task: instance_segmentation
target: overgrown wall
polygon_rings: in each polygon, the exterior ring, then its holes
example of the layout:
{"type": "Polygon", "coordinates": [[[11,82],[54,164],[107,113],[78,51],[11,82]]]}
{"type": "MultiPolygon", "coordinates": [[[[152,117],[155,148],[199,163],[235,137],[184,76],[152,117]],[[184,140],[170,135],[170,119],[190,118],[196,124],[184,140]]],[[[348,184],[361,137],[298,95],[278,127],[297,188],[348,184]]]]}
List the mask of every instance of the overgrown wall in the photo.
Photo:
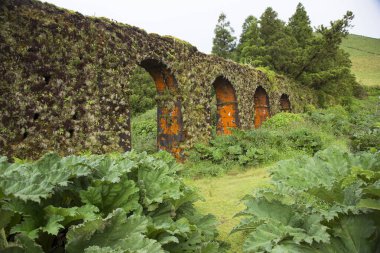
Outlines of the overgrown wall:
{"type": "Polygon", "coordinates": [[[130,123],[128,78],[138,64],[147,59],[153,59],[163,64],[171,71],[178,83],[178,91],[182,106],[184,140],[181,144],[182,148],[186,148],[199,141],[206,141],[210,136],[210,109],[212,84],[218,76],[223,76],[230,81],[236,92],[241,127],[245,129],[253,128],[253,97],[256,88],[260,85],[268,92],[272,114],[279,112],[280,96],[284,93],[288,94],[294,112],[302,111],[305,104],[314,102],[311,91],[300,87],[285,78],[278,77],[270,82],[266,75],[258,70],[216,57],[198,52],[194,46],[175,38],[149,34],[138,28],[110,21],[103,18],[91,18],[44,3],[30,0],[0,0],[0,154],[24,158],[35,158],[48,151],[57,151],[63,155],[88,151],[95,153],[130,150],[130,123]]]}

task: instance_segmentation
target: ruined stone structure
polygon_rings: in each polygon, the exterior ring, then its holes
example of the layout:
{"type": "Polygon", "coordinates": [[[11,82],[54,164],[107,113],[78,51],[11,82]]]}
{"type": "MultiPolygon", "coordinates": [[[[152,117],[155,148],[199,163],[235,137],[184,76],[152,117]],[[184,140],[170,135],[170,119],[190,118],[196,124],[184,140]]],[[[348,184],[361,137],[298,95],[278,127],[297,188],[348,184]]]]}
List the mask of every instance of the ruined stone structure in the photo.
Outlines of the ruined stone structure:
{"type": "Polygon", "coordinates": [[[199,52],[196,48],[188,43],[172,37],[149,34],[138,28],[101,18],[86,17],[81,14],[58,8],[52,5],[32,0],[1,0],[0,5],[0,154],[11,156],[35,158],[48,151],[56,151],[64,155],[88,151],[95,153],[130,150],[131,146],[129,96],[128,80],[136,67],[140,66],[148,71],[156,83],[158,112],[158,146],[180,157],[183,150],[200,141],[208,141],[211,131],[210,107],[214,90],[216,95],[218,116],[217,130],[218,134],[229,134],[232,128],[249,129],[259,125],[266,118],[282,110],[300,112],[306,103],[312,103],[312,92],[283,77],[268,78],[266,74],[253,68],[199,52]]]}

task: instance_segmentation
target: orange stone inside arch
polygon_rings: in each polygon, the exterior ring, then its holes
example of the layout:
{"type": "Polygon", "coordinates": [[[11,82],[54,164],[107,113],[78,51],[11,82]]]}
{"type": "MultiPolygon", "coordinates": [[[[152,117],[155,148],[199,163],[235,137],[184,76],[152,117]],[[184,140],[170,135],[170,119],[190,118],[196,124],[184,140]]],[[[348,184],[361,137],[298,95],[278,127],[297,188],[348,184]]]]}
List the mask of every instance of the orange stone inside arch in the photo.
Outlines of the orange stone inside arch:
{"type": "Polygon", "coordinates": [[[217,134],[224,134],[228,135],[232,133],[231,129],[237,128],[239,127],[238,110],[238,106],[234,88],[231,84],[227,79],[222,77],[218,77],[213,84],[215,90],[217,102],[217,134]]]}
{"type": "Polygon", "coordinates": [[[181,100],[176,96],[178,93],[178,85],[174,76],[171,72],[165,65],[154,60],[146,60],[141,63],[142,67],[147,70],[154,80],[157,92],[159,98],[161,98],[169,95],[170,99],[157,100],[157,148],[161,150],[165,150],[174,155],[178,161],[183,160],[183,151],[180,145],[183,140],[183,124],[181,108],[181,100]]]}
{"type": "Polygon", "coordinates": [[[266,119],[270,117],[270,114],[269,99],[265,89],[260,86],[256,89],[254,96],[254,124],[255,128],[259,128],[266,119]]]}

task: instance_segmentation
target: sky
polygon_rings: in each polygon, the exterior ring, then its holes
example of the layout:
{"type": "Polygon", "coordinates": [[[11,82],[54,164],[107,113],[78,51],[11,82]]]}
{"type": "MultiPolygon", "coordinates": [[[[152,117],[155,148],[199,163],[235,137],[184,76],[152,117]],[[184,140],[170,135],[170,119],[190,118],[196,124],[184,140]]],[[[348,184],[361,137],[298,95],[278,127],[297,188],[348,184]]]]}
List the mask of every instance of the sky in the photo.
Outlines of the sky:
{"type": "Polygon", "coordinates": [[[156,33],[162,35],[170,35],[189,42],[198,48],[200,52],[211,53],[212,41],[217,20],[221,12],[225,13],[235,31],[234,35],[239,39],[242,24],[247,16],[252,15],[259,18],[266,8],[270,6],[277,12],[280,19],[287,21],[295,11],[298,1],[303,4],[310,18],[313,27],[320,25],[329,25],[330,21],[342,18],[348,9],[356,15],[352,23],[354,27],[350,29],[350,33],[376,38],[380,38],[380,0],[106,0],[46,0],[46,2],[90,16],[104,17],[141,28],[150,33],[156,33]]]}

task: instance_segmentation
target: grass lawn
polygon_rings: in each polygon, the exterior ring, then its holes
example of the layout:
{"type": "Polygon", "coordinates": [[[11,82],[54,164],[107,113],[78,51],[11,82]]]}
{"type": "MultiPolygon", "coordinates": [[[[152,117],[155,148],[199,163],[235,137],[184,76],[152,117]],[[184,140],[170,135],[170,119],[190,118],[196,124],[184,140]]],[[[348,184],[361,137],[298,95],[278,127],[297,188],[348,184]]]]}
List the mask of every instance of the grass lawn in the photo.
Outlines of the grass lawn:
{"type": "Polygon", "coordinates": [[[185,179],[187,184],[197,188],[199,190],[199,194],[205,198],[205,201],[199,201],[195,203],[196,207],[203,213],[210,213],[216,216],[219,222],[218,230],[219,232],[219,239],[227,242],[231,244],[231,248],[229,252],[241,252],[241,248],[243,241],[242,233],[229,234],[233,227],[237,225],[240,219],[233,217],[236,213],[244,209],[244,205],[240,201],[246,194],[251,193],[254,188],[267,184],[269,180],[269,176],[267,171],[268,167],[264,167],[262,168],[252,168],[242,172],[230,172],[229,174],[219,177],[214,177],[198,179],[185,179]]]}
{"type": "Polygon", "coordinates": [[[341,47],[350,54],[350,58],[352,62],[352,72],[357,76],[357,81],[363,85],[368,86],[380,86],[380,39],[371,38],[363,36],[350,34],[347,38],[343,40],[341,47]]]}

